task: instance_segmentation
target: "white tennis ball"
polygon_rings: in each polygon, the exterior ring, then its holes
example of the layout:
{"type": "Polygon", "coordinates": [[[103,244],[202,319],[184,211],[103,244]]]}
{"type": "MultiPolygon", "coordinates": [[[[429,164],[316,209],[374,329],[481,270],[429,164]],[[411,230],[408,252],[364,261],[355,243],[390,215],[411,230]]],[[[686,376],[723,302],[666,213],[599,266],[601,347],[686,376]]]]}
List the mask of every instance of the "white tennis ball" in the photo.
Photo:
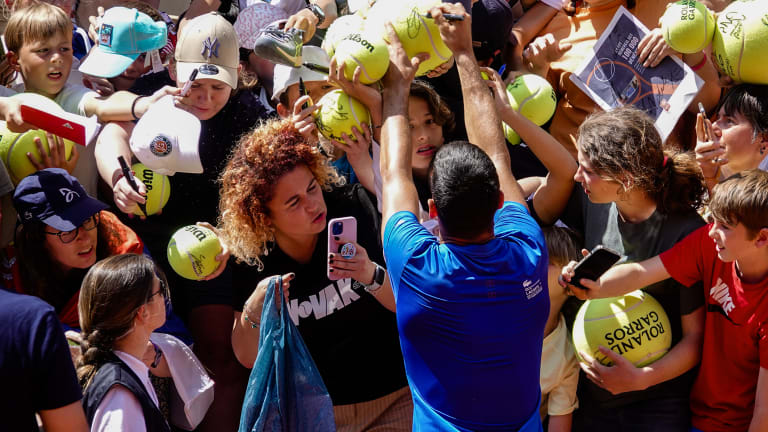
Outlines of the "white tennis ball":
{"type": "Polygon", "coordinates": [[[338,18],[329,26],[322,43],[321,48],[327,52],[329,59],[334,56],[337,45],[346,37],[351,34],[361,32],[364,27],[364,18],[358,15],[355,14],[351,15],[346,15],[338,18]]]}

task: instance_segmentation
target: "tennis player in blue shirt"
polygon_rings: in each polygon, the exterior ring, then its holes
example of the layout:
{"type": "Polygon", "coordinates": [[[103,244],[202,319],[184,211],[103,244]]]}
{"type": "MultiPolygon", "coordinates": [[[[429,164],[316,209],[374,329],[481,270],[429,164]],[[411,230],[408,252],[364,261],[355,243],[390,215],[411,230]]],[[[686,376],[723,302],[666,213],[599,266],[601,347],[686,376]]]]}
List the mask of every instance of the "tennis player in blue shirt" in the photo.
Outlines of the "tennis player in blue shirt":
{"type": "Polygon", "coordinates": [[[388,270],[396,300],[398,326],[405,367],[414,402],[413,431],[540,431],[542,427],[538,411],[540,400],[539,374],[543,335],[549,307],[547,283],[547,254],[542,232],[528,212],[521,190],[512,173],[500,121],[487,85],[483,82],[472,49],[471,18],[460,5],[445,3],[431,11],[445,43],[452,50],[459,73],[465,109],[465,121],[470,142],[451,142],[438,149],[431,167],[429,213],[439,221],[440,239],[429,233],[417,220],[419,206],[411,168],[412,147],[407,114],[409,89],[422,55],[409,60],[391,26],[389,30],[391,64],[383,82],[384,123],[382,133],[381,170],[383,181],[383,241],[388,270]],[[443,13],[463,14],[464,21],[445,20],[443,13]]]}

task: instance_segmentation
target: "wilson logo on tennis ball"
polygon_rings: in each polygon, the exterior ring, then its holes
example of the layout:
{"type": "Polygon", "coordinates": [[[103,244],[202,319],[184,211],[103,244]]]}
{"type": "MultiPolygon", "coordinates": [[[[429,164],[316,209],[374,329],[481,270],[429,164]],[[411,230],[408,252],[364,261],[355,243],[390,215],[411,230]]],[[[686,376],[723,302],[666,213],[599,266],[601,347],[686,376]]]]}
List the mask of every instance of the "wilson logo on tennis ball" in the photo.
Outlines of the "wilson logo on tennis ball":
{"type": "Polygon", "coordinates": [[[190,225],[181,228],[174,233],[168,245],[167,252],[169,262],[174,271],[184,278],[195,280],[200,280],[213,273],[219,267],[219,262],[215,260],[216,256],[221,253],[222,249],[219,239],[212,230],[194,225],[190,225]]]}
{"type": "Polygon", "coordinates": [[[358,43],[364,48],[370,52],[372,53],[374,50],[374,46],[372,43],[365,39],[359,34],[351,34],[346,37],[342,40],[348,40],[353,41],[358,43]]]}

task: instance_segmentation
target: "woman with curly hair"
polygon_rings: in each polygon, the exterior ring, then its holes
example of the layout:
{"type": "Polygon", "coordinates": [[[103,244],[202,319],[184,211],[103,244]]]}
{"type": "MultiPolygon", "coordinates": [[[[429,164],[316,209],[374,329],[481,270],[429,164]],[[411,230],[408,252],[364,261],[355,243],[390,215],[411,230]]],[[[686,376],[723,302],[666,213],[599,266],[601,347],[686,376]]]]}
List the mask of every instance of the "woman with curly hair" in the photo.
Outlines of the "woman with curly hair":
{"type": "Polygon", "coordinates": [[[405,376],[394,313],[394,297],[383,266],[384,262],[379,241],[380,221],[378,213],[368,194],[359,184],[344,185],[327,160],[287,120],[270,120],[243,137],[231,156],[221,178],[219,227],[230,251],[239,262],[234,270],[235,322],[231,343],[238,360],[247,367],[252,368],[258,352],[259,320],[270,275],[283,275],[288,311],[299,330],[323,378],[334,404],[336,425],[340,431],[362,430],[385,424],[398,430],[411,430],[412,403],[405,376]],[[327,221],[333,218],[352,216],[357,220],[356,254],[348,259],[326,249],[327,221]],[[341,279],[329,280],[326,268],[341,279]]]}
{"type": "MultiPolygon", "coordinates": [[[[579,166],[574,178],[581,186],[575,188],[561,220],[583,235],[586,248],[591,249],[600,244],[620,252],[631,261],[642,261],[666,250],[705,223],[697,213],[705,190],[700,172],[692,154],[665,151],[652,119],[638,109],[627,107],[592,115],[580,126],[577,145],[579,166]]],[[[645,367],[638,368],[611,350],[601,349],[599,353],[613,362],[613,366],[604,366],[595,360],[584,364],[577,391],[580,407],[574,414],[574,430],[671,431],[689,431],[690,419],[688,397],[700,357],[704,317],[702,288],[686,288],[671,280],[643,288],[661,304],[669,318],[672,336],[672,347],[664,357],[645,367]]],[[[575,314],[574,303],[565,307],[575,314]]]]}

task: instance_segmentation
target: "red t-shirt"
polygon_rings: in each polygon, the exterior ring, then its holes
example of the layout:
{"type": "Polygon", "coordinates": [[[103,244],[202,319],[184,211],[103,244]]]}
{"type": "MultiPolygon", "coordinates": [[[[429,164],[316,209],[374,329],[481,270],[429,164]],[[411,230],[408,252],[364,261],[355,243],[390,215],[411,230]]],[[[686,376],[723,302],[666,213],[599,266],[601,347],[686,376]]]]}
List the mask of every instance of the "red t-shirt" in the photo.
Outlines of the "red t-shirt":
{"type": "Polygon", "coordinates": [[[660,257],[666,269],[674,279],[687,287],[700,280],[705,286],[706,318],[701,366],[691,394],[692,423],[695,427],[705,431],[744,431],[748,429],[753,414],[758,376],[761,367],[768,368],[768,286],[768,279],[755,284],[744,283],[740,280],[734,262],[724,263],[718,258],[714,242],[708,236],[709,225],[696,230],[660,257]]]}

